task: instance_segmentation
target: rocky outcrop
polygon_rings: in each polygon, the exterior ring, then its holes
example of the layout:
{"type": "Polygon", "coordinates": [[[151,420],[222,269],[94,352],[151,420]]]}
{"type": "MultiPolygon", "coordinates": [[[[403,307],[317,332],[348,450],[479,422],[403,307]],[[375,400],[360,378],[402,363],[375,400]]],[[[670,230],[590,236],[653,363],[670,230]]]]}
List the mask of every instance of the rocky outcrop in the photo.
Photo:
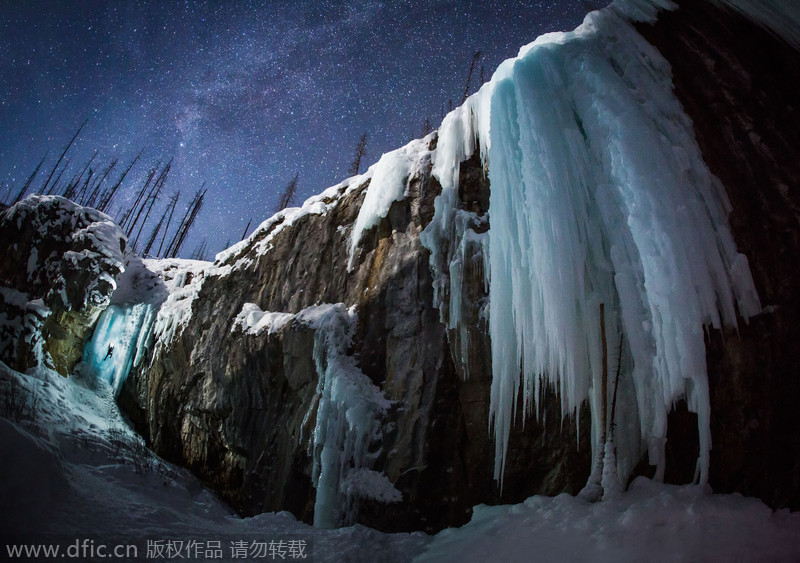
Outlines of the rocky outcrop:
{"type": "MultiPolygon", "coordinates": [[[[253,335],[236,328],[236,318],[246,302],[263,311],[297,313],[321,303],[342,303],[358,312],[350,353],[360,369],[381,390],[389,405],[378,439],[373,464],[402,494],[402,501],[389,504],[361,498],[357,521],[385,530],[434,530],[467,522],[474,504],[518,501],[534,493],[576,492],[585,481],[589,465],[588,418],[584,418],[580,440],[573,420],[562,422],[558,400],[548,401],[547,431],[532,421],[511,437],[515,455],[508,463],[502,497],[493,476],[494,447],[488,424],[490,373],[488,336],[485,330],[474,330],[468,378],[463,377],[460,343],[449,337],[434,304],[429,252],[420,244],[420,233],[431,219],[439,184],[430,175],[430,156],[423,150],[422,166],[406,180],[406,197],[393,203],[383,220],[363,234],[349,271],[348,240],[371,179],[359,178],[319,197],[326,213],[288,214],[265,223],[246,243],[210,268],[192,305],[191,319],[177,338],[158,352],[152,367],[129,377],[120,399],[156,452],[191,468],[243,514],[285,509],[310,522],[316,494],[312,481],[313,447],[319,370],[314,364],[315,330],[297,319],[272,332],[253,335]]],[[[488,185],[471,160],[463,167],[464,205],[469,207],[486,200],[488,185]]],[[[463,291],[473,297],[474,309],[464,316],[476,319],[487,295],[481,275],[467,277],[463,291]]]]}
{"type": "Polygon", "coordinates": [[[98,316],[105,309],[116,286],[116,278],[124,270],[123,259],[126,243],[125,236],[109,217],[93,209],[81,207],[61,197],[33,195],[6,210],[0,216],[0,275],[0,313],[4,314],[1,332],[0,358],[12,367],[23,370],[43,358],[62,375],[68,375],[80,359],[85,343],[98,316]]]}

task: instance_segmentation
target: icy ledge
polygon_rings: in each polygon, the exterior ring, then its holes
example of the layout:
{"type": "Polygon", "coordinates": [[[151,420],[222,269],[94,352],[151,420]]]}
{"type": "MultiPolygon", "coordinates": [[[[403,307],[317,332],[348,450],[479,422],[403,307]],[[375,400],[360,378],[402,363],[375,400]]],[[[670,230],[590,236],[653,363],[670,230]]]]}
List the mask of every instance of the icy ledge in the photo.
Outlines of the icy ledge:
{"type": "MultiPolygon", "coordinates": [[[[545,34],[500,66],[489,83],[443,120],[432,171],[443,187],[435,203],[435,216],[422,238],[429,249],[441,307],[443,268],[435,259],[443,254],[456,262],[467,230],[456,228],[459,165],[479,147],[491,184],[491,228],[483,252],[488,255],[489,319],[492,353],[491,421],[496,437],[495,477],[501,480],[520,387],[525,411],[537,410],[542,383],[557,387],[565,416],[588,400],[592,410],[592,443],[595,448],[601,433],[599,385],[602,370],[599,304],[604,304],[610,348],[624,335],[617,418],[630,422],[617,428],[617,464],[624,480],[646,449],[659,477],[663,475],[667,416],[674,403],[683,398],[697,415],[700,446],[696,480],[707,482],[711,443],[704,335],[706,326],[737,325],[737,315],[745,320],[761,311],[746,257],[738,253],[727,222],[729,205],[722,185],[707,169],[695,139],[692,124],[672,92],[670,66],[615,8],[591,13],[575,32],[545,34]]],[[[451,301],[451,324],[460,322],[451,301]]]]}

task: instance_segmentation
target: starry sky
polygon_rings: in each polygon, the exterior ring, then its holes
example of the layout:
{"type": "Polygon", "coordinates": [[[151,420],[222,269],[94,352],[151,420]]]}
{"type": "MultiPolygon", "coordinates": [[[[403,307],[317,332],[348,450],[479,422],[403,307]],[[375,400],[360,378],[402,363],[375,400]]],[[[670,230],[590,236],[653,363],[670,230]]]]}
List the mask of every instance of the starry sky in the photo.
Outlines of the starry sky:
{"type": "Polygon", "coordinates": [[[366,165],[422,134],[426,118],[437,128],[449,100],[460,103],[473,53],[483,52],[469,92],[477,89],[481,64],[488,79],[497,66],[543,32],[574,29],[587,13],[586,3],[578,0],[381,1],[190,1],[92,0],[42,1],[0,0],[0,198],[18,190],[45,154],[44,174],[32,184],[37,190],[83,120],[89,120],[67,156],[70,160],[65,179],[82,168],[95,150],[98,170],[119,157],[122,166],[144,151],[123,185],[125,191],[109,212],[113,217],[121,206],[130,203],[153,164],[175,158],[161,200],[153,210],[153,225],[171,194],[180,189],[179,211],[185,208],[193,192],[204,184],[208,190],[203,209],[180,255],[187,257],[206,240],[209,257],[240,239],[250,218],[250,231],[273,213],[281,192],[297,172],[299,178],[296,204],[345,178],[361,133],[368,133],[366,165]]]}

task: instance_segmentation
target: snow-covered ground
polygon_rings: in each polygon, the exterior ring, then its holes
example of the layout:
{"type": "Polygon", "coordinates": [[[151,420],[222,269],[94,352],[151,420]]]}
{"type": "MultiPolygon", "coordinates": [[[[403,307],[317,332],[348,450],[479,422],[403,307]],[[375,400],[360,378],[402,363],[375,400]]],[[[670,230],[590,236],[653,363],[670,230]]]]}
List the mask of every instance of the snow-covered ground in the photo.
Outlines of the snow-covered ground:
{"type": "MultiPolygon", "coordinates": [[[[306,555],[316,561],[518,561],[800,561],[800,513],[773,512],[760,501],[735,495],[711,495],[695,487],[668,486],[640,479],[618,500],[591,504],[567,495],[550,498],[536,496],[519,505],[476,508],[472,521],[460,529],[448,529],[432,537],[421,533],[387,534],[358,525],[334,530],[315,529],[285,512],[240,519],[185,470],[171,465],[154,456],[127,426],[114,401],[111,387],[106,383],[66,379],[44,368],[21,374],[0,363],[0,502],[3,560],[8,560],[8,542],[59,542],[64,550],[78,540],[91,545],[136,544],[141,561],[147,561],[148,539],[151,550],[166,549],[167,541],[197,541],[208,547],[219,541],[222,557],[187,557],[196,561],[243,560],[233,557],[233,542],[247,542],[251,561],[280,559],[265,546],[261,558],[253,546],[283,543],[284,555],[289,559],[288,542],[304,542],[306,555]]],[[[168,561],[167,551],[150,551],[168,561]]]]}

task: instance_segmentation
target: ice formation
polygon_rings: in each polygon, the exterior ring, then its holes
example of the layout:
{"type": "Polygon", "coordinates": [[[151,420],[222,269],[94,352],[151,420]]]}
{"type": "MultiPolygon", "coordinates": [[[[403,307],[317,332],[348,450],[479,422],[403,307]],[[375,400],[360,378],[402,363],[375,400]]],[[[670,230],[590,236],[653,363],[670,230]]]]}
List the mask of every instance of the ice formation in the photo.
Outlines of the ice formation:
{"type": "Polygon", "coordinates": [[[491,416],[496,438],[495,478],[502,479],[510,429],[521,388],[525,411],[536,410],[543,384],[557,388],[565,416],[588,399],[593,411],[592,445],[599,438],[599,379],[602,369],[598,306],[604,303],[609,337],[623,332],[627,387],[621,386],[618,416],[639,422],[618,429],[618,460],[623,479],[646,448],[659,476],[663,474],[667,414],[675,402],[683,398],[697,415],[701,449],[697,467],[699,483],[707,480],[711,444],[704,336],[705,326],[733,325],[761,311],[746,257],[738,253],[727,222],[729,205],[723,188],[704,163],[690,121],[672,92],[670,65],[644,40],[622,14],[641,9],[640,18],[652,17],[654,3],[630,2],[592,14],[574,32],[545,34],[500,66],[490,82],[442,121],[433,173],[442,185],[434,219],[422,237],[431,256],[440,307],[449,288],[450,325],[459,324],[458,310],[451,301],[459,283],[454,274],[466,228],[456,204],[459,166],[478,146],[491,183],[491,228],[488,233],[489,321],[492,350],[491,416]],[[444,254],[450,262],[448,280],[438,258],[444,254]]]}
{"type": "MultiPolygon", "coordinates": [[[[351,341],[355,318],[355,311],[346,309],[342,303],[325,309],[313,308],[314,317],[301,313],[299,318],[315,327],[314,358],[318,375],[317,392],[319,397],[314,434],[314,461],[312,480],[317,490],[313,526],[325,528],[354,524],[362,489],[347,486],[349,473],[370,470],[377,454],[373,446],[380,440],[380,424],[389,404],[378,387],[359,369],[354,359],[345,353],[351,341]]],[[[381,498],[387,497],[386,491],[394,488],[384,477],[381,498]]],[[[393,494],[390,499],[397,500],[393,494]]]]}
{"type": "Polygon", "coordinates": [[[132,366],[139,364],[145,356],[156,312],[153,305],[144,303],[129,305],[109,305],[103,312],[97,322],[93,336],[84,351],[81,370],[84,376],[104,381],[110,385],[117,396],[132,366]]]}
{"type": "Polygon", "coordinates": [[[317,376],[316,399],[306,415],[306,420],[316,420],[311,443],[313,458],[312,482],[316,490],[314,526],[322,529],[354,524],[358,509],[359,499],[366,498],[385,503],[401,501],[402,496],[384,474],[372,468],[379,451],[382,422],[389,404],[380,389],[361,371],[353,357],[348,354],[356,318],[354,308],[347,309],[342,303],[316,305],[293,314],[262,311],[256,304],[246,302],[232,324],[231,332],[241,331],[252,336],[268,335],[280,330],[288,323],[296,323],[315,329],[313,355],[317,376]]]}

